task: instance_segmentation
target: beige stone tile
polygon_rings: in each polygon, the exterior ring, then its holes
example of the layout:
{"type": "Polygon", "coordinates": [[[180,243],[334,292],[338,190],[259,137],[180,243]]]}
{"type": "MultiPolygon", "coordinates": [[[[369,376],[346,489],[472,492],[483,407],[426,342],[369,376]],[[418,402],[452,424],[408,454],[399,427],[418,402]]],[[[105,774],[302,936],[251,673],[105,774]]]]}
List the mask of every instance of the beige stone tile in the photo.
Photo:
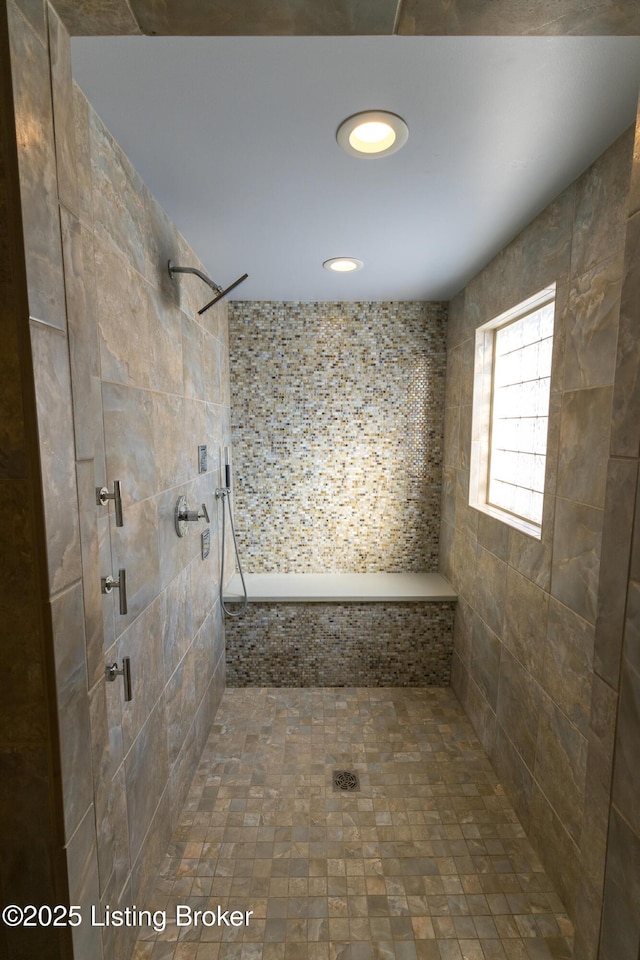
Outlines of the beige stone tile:
{"type": "Polygon", "coordinates": [[[564,713],[583,735],[587,736],[591,707],[591,681],[593,664],[594,626],[582,619],[552,597],[550,601],[542,683],[545,690],[564,713]]]}
{"type": "Polygon", "coordinates": [[[557,495],[562,497],[600,508],[604,508],[607,475],[612,399],[612,387],[601,387],[567,392],[563,397],[560,432],[560,452],[558,470],[557,495]],[[585,445],[584,438],[589,435],[589,443],[585,445]]]}
{"type": "MultiPolygon", "coordinates": [[[[594,665],[596,673],[616,689],[618,684],[626,599],[625,591],[619,589],[619,585],[626,580],[629,564],[638,468],[637,462],[618,459],[609,459],[602,542],[602,559],[600,571],[594,654],[594,665]]],[[[632,577],[634,572],[632,559],[632,577]]]]}
{"type": "Polygon", "coordinates": [[[30,316],[62,330],[66,329],[66,319],[57,181],[52,111],[50,66],[45,46],[28,23],[10,3],[8,9],[19,165],[30,316]]]}
{"type": "Polygon", "coordinates": [[[594,623],[596,617],[598,580],[603,521],[603,510],[566,500],[558,499],[556,506],[556,523],[554,534],[551,588],[552,595],[589,622],[594,623]]]}
{"type": "Polygon", "coordinates": [[[171,878],[175,896],[193,896],[254,909],[255,920],[232,941],[212,928],[202,932],[200,943],[251,951],[260,944],[264,955],[322,955],[348,944],[365,956],[441,957],[442,943],[474,959],[478,943],[492,943],[491,950],[521,940],[514,913],[526,927],[532,943],[544,943],[543,935],[570,935],[542,889],[538,890],[541,869],[508,803],[495,803],[496,780],[449,690],[374,688],[362,689],[228,688],[186,802],[179,833],[168,851],[157,890],[171,878]],[[335,792],[329,779],[336,756],[344,766],[354,762],[361,772],[361,790],[356,794],[335,792]],[[368,744],[367,763],[357,761],[363,744],[368,744]],[[410,831],[423,828],[430,839],[416,839],[410,831]],[[544,917],[544,928],[535,925],[534,914],[544,917]],[[219,738],[224,731],[225,749],[220,753],[219,738]],[[457,743],[464,751],[457,761],[457,743]],[[365,829],[370,838],[355,835],[365,829]]]}
{"type": "Polygon", "coordinates": [[[426,6],[417,0],[409,0],[401,9],[398,33],[412,35],[525,35],[534,34],[539,35],[633,33],[638,32],[638,16],[636,11],[618,3],[608,3],[589,8],[575,0],[565,4],[560,12],[553,4],[546,2],[533,4],[527,0],[515,0],[506,10],[476,5],[469,0],[455,0],[451,4],[440,0],[426,6]]]}
{"type": "Polygon", "coordinates": [[[353,0],[327,9],[297,4],[290,0],[285,0],[277,6],[252,6],[238,5],[224,0],[215,14],[206,6],[197,4],[189,7],[159,8],[142,0],[132,0],[130,5],[137,22],[145,34],[170,35],[255,35],[259,36],[324,35],[381,35],[393,33],[396,10],[395,0],[386,0],[363,8],[353,0]]]}
{"type": "Polygon", "coordinates": [[[574,278],[583,274],[618,249],[619,239],[628,215],[628,205],[633,146],[633,129],[629,128],[618,139],[582,176],[576,183],[574,234],[571,252],[571,271],[574,278]]]}
{"type": "Polygon", "coordinates": [[[31,343],[35,377],[45,516],[48,540],[47,558],[50,590],[55,593],[79,579],[81,574],[80,533],[77,509],[69,509],[69,505],[77,502],[69,357],[67,337],[54,328],[31,323],[31,343]]]}

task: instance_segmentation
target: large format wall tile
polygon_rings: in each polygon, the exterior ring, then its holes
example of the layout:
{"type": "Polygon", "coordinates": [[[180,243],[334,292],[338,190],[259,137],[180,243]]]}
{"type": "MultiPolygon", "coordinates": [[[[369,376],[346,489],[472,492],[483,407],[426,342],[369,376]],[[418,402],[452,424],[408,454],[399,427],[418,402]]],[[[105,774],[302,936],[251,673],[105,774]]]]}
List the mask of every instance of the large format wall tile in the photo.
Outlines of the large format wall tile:
{"type": "MultiPolygon", "coordinates": [[[[595,635],[594,664],[596,672],[614,688],[618,686],[626,601],[626,593],[619,588],[628,575],[635,501],[639,465],[633,460],[609,459],[607,489],[605,502],[604,525],[601,552],[601,567],[598,597],[598,611],[595,635]]],[[[636,523],[640,516],[636,505],[636,523]]],[[[634,575],[632,560],[631,576],[634,575]]]]}
{"type": "MultiPolygon", "coordinates": [[[[615,765],[613,784],[613,796],[615,805],[635,834],[640,838],[640,812],[638,808],[638,793],[640,789],[640,776],[638,770],[637,754],[640,737],[640,671],[635,670],[628,661],[624,661],[621,673],[618,724],[616,740],[615,765]]],[[[635,605],[634,616],[638,617],[637,596],[634,600],[635,605]]],[[[637,623],[634,638],[637,644],[637,623]]],[[[637,650],[633,650],[633,654],[637,657],[637,650]]],[[[625,643],[630,639],[627,635],[625,643]]]]}
{"type": "Polygon", "coordinates": [[[46,49],[9,2],[9,12],[17,138],[20,170],[20,185],[28,287],[30,316],[64,330],[66,321],[61,242],[51,96],[50,67],[46,49]]]}
{"type": "Polygon", "coordinates": [[[93,387],[93,380],[98,371],[97,330],[93,308],[94,304],[90,294],[91,285],[86,283],[87,274],[91,274],[93,267],[93,250],[92,241],[78,219],[61,207],[61,217],[66,296],[73,403],[74,431],[77,461],[93,459],[96,453],[96,422],[101,413],[96,408],[97,397],[93,387]]]}
{"type": "Polygon", "coordinates": [[[640,930],[640,838],[630,828],[616,808],[612,806],[611,813],[601,944],[600,960],[637,960],[637,954],[640,930]]]}
{"type": "MultiPolygon", "coordinates": [[[[116,866],[115,846],[116,842],[116,822],[114,814],[117,795],[113,780],[116,767],[110,747],[107,708],[107,684],[99,683],[93,686],[89,698],[91,734],[92,741],[91,752],[93,779],[93,789],[96,824],[96,842],[100,891],[104,892],[116,866]]],[[[123,821],[126,829],[126,813],[123,821]]]]}
{"type": "Polygon", "coordinates": [[[156,703],[154,708],[133,744],[125,759],[127,791],[127,806],[129,822],[129,841],[132,860],[138,859],[142,845],[168,780],[168,768],[166,736],[163,699],[156,703]]]}
{"type": "Polygon", "coordinates": [[[70,902],[81,907],[83,922],[73,929],[74,956],[86,958],[90,960],[103,960],[101,929],[90,921],[92,907],[99,901],[96,841],[95,834],[95,813],[91,806],[67,848],[67,861],[69,872],[69,882],[70,902]]]}
{"type": "Polygon", "coordinates": [[[476,683],[495,713],[497,704],[500,663],[502,644],[500,640],[479,616],[474,616],[470,665],[470,671],[476,683]]]}
{"type": "Polygon", "coordinates": [[[149,361],[151,349],[151,343],[148,288],[136,269],[132,268],[126,258],[108,242],[96,236],[95,249],[95,263],[97,275],[100,279],[97,312],[99,326],[101,375],[103,379],[139,387],[148,387],[150,383],[149,361]]]}
{"type": "MultiPolygon", "coordinates": [[[[603,733],[602,715],[615,709],[631,543],[640,439],[637,366],[638,242],[640,228],[632,219],[625,239],[632,138],[629,130],[486,266],[452,303],[445,419],[446,480],[442,487],[441,568],[459,591],[454,637],[453,682],[543,860],[578,923],[589,917],[576,940],[576,960],[596,960],[613,751],[612,732],[603,733]],[[477,327],[553,281],[556,285],[556,312],[542,530],[540,541],[511,528],[499,534],[500,523],[468,507],[470,430],[465,404],[474,381],[471,366],[462,362],[463,349],[477,327]],[[494,734],[491,740],[494,663],[500,662],[494,734]],[[477,617],[492,628],[490,646],[482,646],[477,617]],[[607,464],[610,451],[619,458],[607,464]]],[[[634,636],[634,591],[627,634],[634,636]]],[[[633,713],[625,679],[627,713],[633,713]]]]}
{"type": "Polygon", "coordinates": [[[640,213],[636,213],[627,223],[624,269],[616,363],[616,375],[613,402],[611,456],[637,457],[640,450],[640,419],[637,414],[640,401],[640,346],[637,335],[640,312],[640,213]]]}
{"type": "Polygon", "coordinates": [[[529,0],[512,0],[507,4],[479,4],[469,0],[439,0],[426,4],[418,0],[409,0],[401,5],[398,32],[404,35],[528,35],[572,35],[635,34],[640,31],[640,15],[634,6],[614,0],[600,0],[596,3],[585,3],[581,0],[571,0],[559,8],[549,1],[533,3],[529,0]]]}
{"type": "Polygon", "coordinates": [[[111,534],[111,568],[112,576],[117,579],[121,568],[126,570],[127,614],[121,615],[119,611],[119,595],[116,588],[112,592],[116,630],[116,635],[120,636],[126,628],[152,604],[160,591],[160,577],[157,526],[158,522],[157,505],[153,498],[128,506],[126,524],[121,528],[113,527],[111,534]]]}
{"type": "Polygon", "coordinates": [[[554,533],[554,544],[551,591],[552,595],[589,622],[594,623],[596,618],[600,551],[603,521],[603,511],[567,500],[558,499],[556,507],[556,525],[554,533]]]}
{"type": "Polygon", "coordinates": [[[537,680],[541,679],[543,669],[544,651],[549,601],[548,594],[534,583],[510,568],[507,568],[503,635],[505,645],[510,651],[537,680]]]}
{"type": "Polygon", "coordinates": [[[85,96],[73,80],[73,117],[75,129],[74,137],[75,143],[76,178],[78,197],[78,217],[93,230],[93,207],[89,112],[91,108],[85,96]]]}
{"type": "Polygon", "coordinates": [[[532,796],[529,835],[534,845],[545,851],[546,869],[554,883],[562,900],[570,915],[575,912],[576,896],[580,871],[577,847],[540,789],[534,781],[532,796]]]}
{"type": "Polygon", "coordinates": [[[55,140],[58,198],[72,213],[79,214],[79,204],[76,165],[76,152],[71,52],[68,36],[56,12],[48,4],[47,9],[49,34],[53,112],[55,140]]]}
{"type": "Polygon", "coordinates": [[[563,399],[560,433],[560,450],[557,491],[558,496],[596,507],[604,508],[611,415],[612,390],[610,386],[566,392],[563,399]],[[589,435],[589,443],[585,445],[584,438],[589,435]]]}
{"type": "MultiPolygon", "coordinates": [[[[611,453],[633,458],[622,463],[612,459],[610,476],[622,494],[619,507],[615,500],[616,486],[613,482],[608,487],[607,512],[614,533],[620,534],[620,555],[613,559],[613,543],[605,538],[607,553],[603,553],[603,563],[608,563],[607,580],[601,584],[601,598],[607,588],[613,593],[613,601],[608,596],[607,615],[597,634],[598,665],[609,671],[613,687],[619,678],[618,712],[603,906],[600,960],[634,958],[640,941],[640,822],[637,805],[639,787],[638,776],[637,747],[640,724],[640,655],[638,648],[640,633],[640,493],[636,492],[632,545],[629,553],[631,509],[637,484],[640,444],[638,426],[637,323],[640,270],[638,264],[640,225],[638,211],[638,185],[640,181],[640,124],[637,123],[626,238],[625,261],[614,393],[611,453]],[[620,621],[623,615],[626,585],[626,619],[621,643],[620,621]]],[[[603,725],[608,732],[613,729],[613,719],[603,725]]],[[[612,710],[601,709],[600,714],[606,719],[612,710]]],[[[611,689],[608,700],[616,696],[611,689]]],[[[600,702],[606,707],[604,696],[600,702]]]]}
{"type": "Polygon", "coordinates": [[[505,787],[511,795],[517,815],[526,830],[528,829],[530,814],[531,799],[533,788],[533,775],[501,726],[497,724],[494,748],[490,756],[497,773],[505,787]]]}
{"type": "Polygon", "coordinates": [[[591,707],[591,672],[593,663],[594,629],[593,625],[582,619],[561,603],[551,597],[549,604],[548,626],[546,640],[543,682],[544,688],[556,704],[583,735],[587,736],[591,707]]]}
{"type": "Polygon", "coordinates": [[[375,0],[363,6],[354,0],[341,0],[328,6],[296,2],[292,0],[283,0],[277,5],[254,5],[221,0],[213,9],[204,4],[176,5],[164,5],[150,4],[144,0],[130,0],[130,6],[144,33],[163,35],[252,35],[263,36],[391,34],[394,28],[397,0],[375,0]]]}
{"type": "Polygon", "coordinates": [[[543,697],[538,730],[534,775],[537,782],[576,844],[580,841],[581,833],[587,758],[587,741],[567,719],[548,697],[543,697]]]}
{"type": "Polygon", "coordinates": [[[132,268],[144,275],[145,267],[145,248],[144,243],[145,227],[144,188],[142,180],[118,145],[92,109],[89,115],[91,143],[92,183],[93,191],[94,227],[97,236],[110,242],[124,254],[132,268]]]}
{"type": "Polygon", "coordinates": [[[619,252],[624,241],[624,227],[627,219],[633,143],[633,129],[629,128],[615,142],[577,181],[574,232],[571,254],[571,274],[574,279],[589,270],[596,264],[619,252]]]}
{"type": "Polygon", "coordinates": [[[183,345],[182,340],[183,328],[182,315],[177,307],[171,308],[164,303],[162,294],[154,287],[150,285],[148,311],[149,347],[148,365],[149,371],[149,385],[151,389],[184,395],[183,345]]]}
{"type": "MultiPolygon", "coordinates": [[[[117,659],[120,664],[124,656],[130,656],[133,693],[133,699],[129,702],[124,701],[121,690],[121,717],[123,749],[126,754],[150,715],[164,689],[163,644],[161,615],[163,608],[161,598],[156,597],[128,629],[119,637],[117,659]]],[[[122,682],[119,677],[116,681],[120,690],[122,682]]]]}
{"type": "Polygon", "coordinates": [[[52,615],[54,632],[57,639],[55,653],[58,721],[60,729],[61,776],[65,801],[64,807],[65,835],[68,842],[93,800],[93,785],[91,775],[91,742],[85,645],[82,585],[78,584],[60,595],[52,602],[52,615]]]}
{"type": "Polygon", "coordinates": [[[541,690],[539,685],[526,670],[507,650],[503,649],[501,661],[497,708],[497,715],[500,725],[507,734],[528,768],[533,772],[535,760],[538,719],[541,708],[541,690]]]}
{"type": "Polygon", "coordinates": [[[79,520],[77,510],[77,496],[73,429],[70,414],[72,407],[68,349],[66,338],[56,330],[34,323],[31,327],[31,343],[36,383],[39,429],[42,440],[40,450],[44,488],[44,497],[48,547],[47,556],[50,590],[55,592],[79,579],[81,575],[79,520]]]}
{"type": "Polygon", "coordinates": [[[612,384],[614,376],[619,317],[623,258],[621,253],[614,257],[596,264],[591,270],[575,279],[571,285],[568,302],[566,340],[564,355],[564,386],[567,391],[612,384]]]}
{"type": "Polygon", "coordinates": [[[112,489],[113,480],[120,480],[124,510],[127,511],[130,504],[153,495],[158,488],[158,475],[153,428],[153,397],[150,392],[103,382],[102,391],[105,442],[107,451],[107,475],[103,481],[112,489]]]}
{"type": "MultiPolygon", "coordinates": [[[[194,507],[206,499],[213,514],[212,490],[219,484],[219,447],[230,444],[226,307],[216,309],[200,323],[183,286],[169,279],[167,259],[192,264],[199,262],[70,79],[70,41],[56,13],[38,0],[19,0],[20,12],[11,2],[13,62],[18,99],[23,212],[27,231],[30,313],[37,318],[25,332],[31,339],[37,399],[56,673],[65,836],[53,841],[38,828],[51,819],[37,803],[46,787],[46,765],[38,772],[19,769],[17,755],[2,760],[3,778],[31,823],[7,814],[4,819],[21,840],[3,836],[1,888],[21,901],[99,903],[115,908],[145,897],[166,847],[225,685],[224,628],[218,607],[219,529],[214,513],[210,560],[201,561],[199,530],[182,541],[175,534],[173,513],[180,483],[194,507]],[[118,594],[101,595],[100,578],[127,569],[129,614],[118,613],[118,594]],[[96,487],[122,482],[125,526],[116,527],[114,507],[96,504],[96,487]],[[134,699],[125,703],[122,678],[105,683],[105,666],[131,656],[134,699]],[[53,896],[39,877],[69,878],[70,890],[53,896]],[[198,475],[197,443],[209,444],[209,470],[198,475]],[[186,329],[193,335],[187,362],[182,348],[186,329]],[[30,797],[22,797],[20,783],[30,785],[30,797]],[[158,514],[166,524],[159,539],[158,514]]],[[[19,701],[2,695],[3,711],[22,743],[45,741],[43,654],[35,623],[21,610],[20,637],[9,680],[24,672],[19,701]]],[[[14,416],[2,437],[5,501],[11,508],[11,546],[24,554],[21,538],[30,527],[21,480],[25,469],[24,424],[14,416]]],[[[74,935],[75,954],[89,960],[129,960],[132,934],[85,924],[74,935]]],[[[2,382],[18,387],[17,368],[5,358],[2,382]]],[[[20,570],[19,593],[28,599],[29,570],[20,570]]],[[[53,956],[45,938],[30,945],[43,956],[53,956]]],[[[6,171],[5,155],[0,156],[0,191],[6,171]]],[[[5,626],[13,628],[12,610],[4,614],[5,626]]],[[[32,598],[32,612],[44,609],[32,598]]]]}

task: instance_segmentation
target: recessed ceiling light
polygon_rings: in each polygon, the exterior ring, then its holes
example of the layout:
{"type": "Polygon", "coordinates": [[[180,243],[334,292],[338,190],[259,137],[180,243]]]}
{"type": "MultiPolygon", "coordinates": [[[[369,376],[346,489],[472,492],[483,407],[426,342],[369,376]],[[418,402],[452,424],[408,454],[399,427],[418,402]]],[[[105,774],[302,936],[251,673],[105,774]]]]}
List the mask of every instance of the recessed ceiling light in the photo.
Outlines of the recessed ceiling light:
{"type": "Polygon", "coordinates": [[[362,268],[365,264],[361,260],[349,257],[339,257],[330,259],[323,262],[323,267],[326,269],[334,272],[343,273],[353,272],[362,268]]]}
{"type": "Polygon", "coordinates": [[[407,142],[409,130],[405,122],[397,115],[384,111],[367,111],[353,115],[342,122],[337,131],[336,137],[339,145],[348,153],[355,156],[367,158],[375,158],[385,156],[397,151],[407,142]]]}

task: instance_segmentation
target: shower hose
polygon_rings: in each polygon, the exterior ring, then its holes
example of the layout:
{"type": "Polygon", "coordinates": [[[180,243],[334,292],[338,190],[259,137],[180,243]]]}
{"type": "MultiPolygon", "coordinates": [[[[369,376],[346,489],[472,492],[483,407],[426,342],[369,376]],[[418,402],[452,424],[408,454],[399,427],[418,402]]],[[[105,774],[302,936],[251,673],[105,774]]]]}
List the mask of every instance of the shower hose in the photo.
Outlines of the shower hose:
{"type": "Polygon", "coordinates": [[[225,615],[232,618],[237,618],[243,615],[248,605],[248,598],[246,585],[240,559],[237,543],[231,500],[231,489],[227,487],[216,491],[216,496],[222,500],[222,520],[221,553],[220,592],[220,599],[221,607],[225,615]],[[226,528],[225,515],[225,502],[227,503],[229,518],[232,534],[237,566],[241,580],[244,596],[241,607],[234,611],[229,609],[225,604],[223,593],[224,589],[225,543],[225,532],[226,528]]]}

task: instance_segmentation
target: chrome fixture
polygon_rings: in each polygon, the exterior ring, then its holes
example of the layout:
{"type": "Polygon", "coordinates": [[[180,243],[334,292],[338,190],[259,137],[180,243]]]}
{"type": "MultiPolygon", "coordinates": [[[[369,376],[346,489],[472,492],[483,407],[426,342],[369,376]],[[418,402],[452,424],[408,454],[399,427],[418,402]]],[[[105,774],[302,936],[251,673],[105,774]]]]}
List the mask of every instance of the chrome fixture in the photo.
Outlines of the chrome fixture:
{"type": "Polygon", "coordinates": [[[115,480],[113,485],[114,487],[113,493],[109,493],[107,486],[96,487],[96,501],[97,505],[106,505],[109,499],[114,501],[116,527],[123,527],[123,516],[120,481],[115,480]]]}
{"type": "Polygon", "coordinates": [[[125,569],[119,569],[119,577],[116,581],[111,575],[101,578],[101,590],[103,594],[109,595],[114,588],[119,590],[119,611],[122,616],[127,615],[126,573],[125,569]]]}
{"type": "Polygon", "coordinates": [[[184,537],[187,531],[186,522],[196,522],[202,518],[209,524],[209,517],[206,505],[202,502],[200,512],[188,508],[187,502],[185,496],[181,496],[176,503],[174,518],[176,532],[179,537],[184,537]]]}
{"type": "Polygon", "coordinates": [[[206,528],[201,534],[201,556],[202,560],[207,559],[210,553],[210,529],[206,528]]]}
{"type": "Polygon", "coordinates": [[[222,288],[196,267],[185,267],[175,266],[170,259],[168,265],[169,276],[173,279],[174,273],[188,273],[193,274],[198,277],[204,282],[213,290],[215,294],[214,298],[198,311],[198,315],[202,314],[225,296],[238,285],[248,278],[248,273],[244,274],[225,289],[222,288]]]}
{"type": "Polygon", "coordinates": [[[125,701],[132,701],[132,685],[130,661],[130,657],[123,657],[122,664],[122,668],[118,670],[118,664],[115,662],[105,667],[105,679],[109,682],[114,682],[117,676],[122,676],[124,681],[125,697],[125,701]]]}
{"type": "Polygon", "coordinates": [[[248,604],[248,593],[239,555],[231,500],[232,496],[232,476],[229,447],[225,445],[223,454],[224,460],[224,487],[220,487],[215,490],[215,499],[221,502],[222,512],[221,555],[220,580],[220,602],[223,613],[232,618],[238,618],[246,611],[248,604]],[[223,594],[225,579],[225,538],[226,522],[225,509],[228,509],[229,519],[232,533],[235,556],[244,594],[241,607],[236,611],[232,611],[226,607],[223,594]]]}

